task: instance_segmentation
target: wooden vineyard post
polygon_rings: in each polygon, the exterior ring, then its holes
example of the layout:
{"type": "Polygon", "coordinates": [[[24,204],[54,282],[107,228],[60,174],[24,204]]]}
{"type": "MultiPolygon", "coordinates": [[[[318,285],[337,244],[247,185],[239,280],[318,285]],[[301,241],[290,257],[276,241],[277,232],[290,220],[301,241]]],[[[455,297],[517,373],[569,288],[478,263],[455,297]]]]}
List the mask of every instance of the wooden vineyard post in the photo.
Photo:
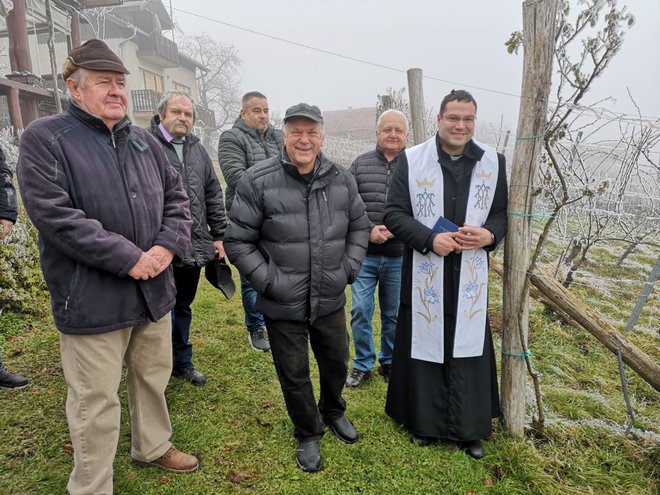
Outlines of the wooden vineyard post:
{"type": "Polygon", "coordinates": [[[531,216],[533,204],[533,180],[538,167],[538,156],[543,143],[543,135],[547,118],[548,97],[551,87],[552,65],[555,42],[557,0],[526,0],[523,4],[523,34],[524,64],[519,117],[509,192],[509,213],[504,259],[505,263],[504,284],[501,389],[504,425],[509,432],[521,436],[524,432],[526,393],[526,371],[525,354],[527,350],[528,322],[528,291],[526,282],[531,240],[531,216]]]}

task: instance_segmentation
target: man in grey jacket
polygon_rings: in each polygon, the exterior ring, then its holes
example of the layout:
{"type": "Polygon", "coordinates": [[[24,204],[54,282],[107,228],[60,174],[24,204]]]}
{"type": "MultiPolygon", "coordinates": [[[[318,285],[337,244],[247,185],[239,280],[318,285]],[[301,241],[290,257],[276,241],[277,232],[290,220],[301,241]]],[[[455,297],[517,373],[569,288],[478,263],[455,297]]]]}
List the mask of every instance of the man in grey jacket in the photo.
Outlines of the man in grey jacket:
{"type": "MultiPolygon", "coordinates": [[[[226,190],[226,207],[227,211],[231,210],[236,186],[245,172],[257,163],[270,157],[277,156],[281,150],[283,143],[282,132],[273,128],[269,120],[269,110],[267,98],[261,93],[254,91],[245,94],[242,99],[242,107],[240,113],[232,128],[222,133],[218,145],[218,160],[227,185],[226,190]]],[[[266,352],[270,349],[264,326],[264,317],[255,307],[257,294],[241,274],[241,293],[245,316],[245,322],[248,332],[248,338],[251,346],[255,351],[266,352]]]]}
{"type": "Polygon", "coordinates": [[[371,226],[369,247],[359,275],[352,287],[351,324],[355,354],[351,375],[347,379],[346,386],[359,387],[369,378],[377,357],[374,344],[372,323],[375,307],[375,294],[377,285],[381,320],[381,344],[378,359],[380,363],[378,370],[387,383],[389,378],[399,303],[400,281],[404,246],[402,242],[394,237],[383,224],[385,204],[391,179],[397,163],[399,153],[405,148],[408,134],[408,120],[402,112],[392,109],[382,113],[377,122],[377,148],[357,157],[350,168],[356,180],[359,193],[365,203],[371,226]]]}
{"type": "Polygon", "coordinates": [[[216,257],[225,257],[222,240],[227,223],[221,187],[208,154],[197,136],[191,133],[195,120],[194,102],[188,93],[181,91],[169,91],[161,98],[149,130],[160,143],[171,164],[182,176],[183,184],[189,199],[192,219],[191,242],[184,257],[174,257],[173,271],[176,288],[176,302],[172,312],[173,376],[181,378],[196,386],[203,386],[206,382],[206,377],[194,367],[192,345],[189,341],[192,312],[191,306],[196,294],[202,268],[216,257]]]}
{"type": "Polygon", "coordinates": [[[257,308],[264,314],[276,370],[297,441],[296,460],[302,470],[312,472],[320,470],[320,440],[327,424],[341,441],[349,444],[358,440],[358,434],[345,415],[346,406],[342,393],[348,370],[349,345],[344,313],[346,285],[355,281],[366,252],[369,235],[369,219],[350,172],[328,160],[320,151],[323,141],[323,118],[318,107],[301,103],[287,109],[284,120],[284,149],[281,155],[262,162],[248,171],[238,185],[224,244],[228,257],[258,293],[257,308]],[[320,401],[316,403],[309,372],[308,343],[310,343],[319,367],[320,383],[320,401]]]}

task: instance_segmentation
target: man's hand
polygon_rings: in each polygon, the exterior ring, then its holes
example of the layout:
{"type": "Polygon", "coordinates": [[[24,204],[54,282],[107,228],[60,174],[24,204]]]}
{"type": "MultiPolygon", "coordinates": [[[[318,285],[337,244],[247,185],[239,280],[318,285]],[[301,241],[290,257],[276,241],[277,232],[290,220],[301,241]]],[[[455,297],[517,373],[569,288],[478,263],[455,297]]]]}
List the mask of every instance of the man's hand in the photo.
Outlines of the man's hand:
{"type": "Polygon", "coordinates": [[[158,245],[154,245],[153,247],[148,250],[146,254],[149,254],[158,264],[158,268],[157,272],[153,277],[157,276],[165,270],[169,266],[173,259],[174,253],[163,247],[158,245]]]}
{"type": "Polygon", "coordinates": [[[160,264],[156,259],[148,253],[143,253],[138,261],[127,274],[136,280],[146,280],[154,277],[159,273],[158,271],[160,264]]]}
{"type": "Polygon", "coordinates": [[[375,225],[370,233],[370,242],[377,244],[382,244],[389,240],[389,239],[393,238],[393,234],[383,225],[375,225]]]}
{"type": "Polygon", "coordinates": [[[2,240],[6,237],[8,237],[12,230],[14,224],[10,221],[5,219],[1,219],[0,222],[0,240],[2,240]]]}
{"type": "Polygon", "coordinates": [[[219,258],[221,258],[225,257],[225,253],[223,245],[223,241],[213,241],[213,243],[214,249],[217,254],[219,258]]]}
{"type": "Polygon", "coordinates": [[[460,227],[458,233],[453,233],[455,240],[460,244],[459,251],[468,251],[482,248],[491,244],[492,242],[492,236],[490,230],[480,227],[464,225],[466,226],[460,227]]]}
{"type": "Polygon", "coordinates": [[[437,255],[442,256],[446,256],[455,251],[460,249],[460,244],[458,244],[454,238],[457,234],[453,232],[445,232],[435,235],[433,242],[433,250],[437,255]]]}

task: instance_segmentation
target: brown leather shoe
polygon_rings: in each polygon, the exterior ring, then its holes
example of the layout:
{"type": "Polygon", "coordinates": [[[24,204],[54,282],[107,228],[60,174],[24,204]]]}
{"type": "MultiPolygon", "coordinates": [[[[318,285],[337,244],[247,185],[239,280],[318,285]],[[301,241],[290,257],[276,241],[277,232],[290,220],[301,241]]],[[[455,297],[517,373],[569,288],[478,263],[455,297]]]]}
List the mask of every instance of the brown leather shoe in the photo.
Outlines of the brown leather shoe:
{"type": "Polygon", "coordinates": [[[176,473],[189,473],[197,470],[199,466],[199,459],[195,456],[183,453],[172,446],[164,455],[152,461],[140,461],[133,459],[133,462],[137,465],[142,467],[151,466],[176,473]]]}

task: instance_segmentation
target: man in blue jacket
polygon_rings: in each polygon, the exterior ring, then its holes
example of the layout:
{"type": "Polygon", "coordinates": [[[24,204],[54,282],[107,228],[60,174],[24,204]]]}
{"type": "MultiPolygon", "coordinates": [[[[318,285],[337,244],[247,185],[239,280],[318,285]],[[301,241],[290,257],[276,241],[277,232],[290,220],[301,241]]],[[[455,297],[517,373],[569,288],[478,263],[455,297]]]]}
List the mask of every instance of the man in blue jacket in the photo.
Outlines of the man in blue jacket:
{"type": "Polygon", "coordinates": [[[101,40],[91,40],[72,50],[63,65],[62,74],[71,97],[67,112],[33,121],[22,134],[18,166],[18,179],[26,210],[39,233],[42,270],[49,290],[55,323],[60,333],[60,346],[63,370],[68,389],[66,411],[74,453],[74,466],[67,488],[70,494],[113,493],[113,462],[119,437],[121,405],[117,394],[125,362],[132,431],[131,455],[136,465],[149,465],[175,472],[196,471],[199,459],[176,450],[170,442],[171,428],[165,395],[172,368],[171,324],[170,313],[175,301],[175,288],[170,264],[174,255],[184,256],[190,239],[191,224],[188,200],[178,173],[171,167],[160,145],[145,129],[133,128],[126,116],[127,95],[124,76],[128,72],[119,58],[101,40]]]}

